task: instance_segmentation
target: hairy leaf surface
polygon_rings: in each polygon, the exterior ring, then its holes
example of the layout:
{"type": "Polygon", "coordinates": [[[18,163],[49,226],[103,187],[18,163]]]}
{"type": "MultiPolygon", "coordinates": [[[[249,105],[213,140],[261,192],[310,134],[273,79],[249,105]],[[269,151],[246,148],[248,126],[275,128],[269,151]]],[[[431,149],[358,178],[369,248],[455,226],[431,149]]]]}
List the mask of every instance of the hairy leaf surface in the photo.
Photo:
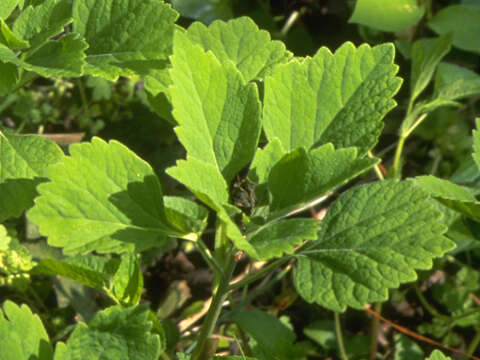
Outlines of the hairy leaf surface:
{"type": "Polygon", "coordinates": [[[127,76],[133,75],[138,67],[143,68],[147,61],[164,59],[170,55],[175,22],[178,15],[169,5],[159,0],[145,0],[141,1],[133,0],[76,0],[73,9],[74,24],[73,31],[85,37],[88,44],[86,73],[114,80],[120,75],[127,76]]]}
{"type": "Polygon", "coordinates": [[[286,151],[290,151],[300,147],[311,148],[330,142],[337,148],[354,146],[359,148],[359,153],[364,154],[375,145],[383,127],[382,119],[396,104],[392,98],[400,87],[401,79],[395,76],[399,68],[393,63],[394,49],[392,43],[372,47],[365,45],[356,48],[348,41],[333,54],[323,46],[312,59],[296,60],[277,67],[272,77],[267,77],[265,81],[264,120],[264,130],[270,142],[277,137],[286,151]]]}
{"type": "Polygon", "coordinates": [[[23,211],[32,206],[35,196],[37,196],[36,186],[46,177],[46,171],[47,167],[60,161],[64,156],[62,150],[52,141],[42,137],[36,136],[27,136],[11,135],[0,132],[0,155],[1,159],[0,166],[0,222],[10,217],[17,217],[21,215],[23,211]]]}
{"type": "Polygon", "coordinates": [[[236,173],[246,165],[252,158],[256,149],[261,128],[260,119],[260,104],[257,87],[254,83],[247,84],[231,62],[221,64],[211,52],[205,52],[197,45],[187,38],[185,34],[177,32],[175,36],[174,54],[171,59],[172,67],[170,74],[174,85],[170,89],[174,109],[173,114],[179,125],[175,130],[188,155],[218,168],[228,183],[232,180],[236,173]]]}
{"type": "Polygon", "coordinates": [[[31,310],[25,305],[19,306],[10,301],[6,301],[3,305],[3,313],[0,309],[0,359],[5,360],[35,359],[42,360],[51,360],[53,352],[48,335],[38,315],[32,314],[31,310]]]}
{"type": "Polygon", "coordinates": [[[242,74],[244,78],[247,82],[256,79],[262,79],[267,74],[271,72],[272,68],[281,63],[287,62],[291,55],[286,49],[284,44],[279,41],[272,41],[268,32],[264,30],[260,30],[251,18],[247,17],[241,17],[226,22],[220,21],[216,21],[209,25],[208,27],[199,22],[193,23],[188,29],[186,34],[190,40],[199,45],[206,51],[211,50],[216,57],[222,63],[227,60],[231,60],[242,74]]]}
{"type": "Polygon", "coordinates": [[[160,183],[151,167],[127,148],[116,141],[105,142],[97,137],[90,143],[75,144],[70,146],[70,156],[49,169],[48,176],[51,181],[38,187],[41,196],[37,198],[35,207],[28,213],[29,218],[40,227],[41,233],[48,237],[49,245],[64,247],[64,251],[71,254],[88,252],[94,250],[101,252],[111,251],[120,252],[127,250],[140,250],[159,245],[166,235],[182,236],[181,231],[174,229],[166,219],[160,183]]]}
{"type": "Polygon", "coordinates": [[[401,283],[416,280],[415,269],[429,269],[432,265],[432,258],[440,256],[455,247],[454,243],[442,235],[447,230],[440,220],[441,214],[427,202],[429,197],[423,190],[408,182],[382,181],[353,188],[342,194],[328,210],[319,233],[318,240],[298,255],[298,266],[294,274],[295,285],[300,295],[308,302],[315,303],[335,311],[344,311],[349,306],[360,309],[368,303],[388,299],[388,288],[397,288],[401,283]]]}

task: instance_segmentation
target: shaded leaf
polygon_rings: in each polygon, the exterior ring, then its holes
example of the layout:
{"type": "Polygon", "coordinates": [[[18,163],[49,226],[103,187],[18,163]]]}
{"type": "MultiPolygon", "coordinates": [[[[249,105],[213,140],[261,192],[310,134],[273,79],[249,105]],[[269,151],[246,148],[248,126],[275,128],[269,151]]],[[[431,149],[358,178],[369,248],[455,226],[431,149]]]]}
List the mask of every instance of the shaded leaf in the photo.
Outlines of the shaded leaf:
{"type": "Polygon", "coordinates": [[[435,81],[435,96],[449,100],[455,100],[471,96],[480,94],[480,75],[466,68],[454,64],[442,62],[438,66],[435,81]]]}
{"type": "Polygon", "coordinates": [[[360,309],[368,303],[387,300],[389,288],[397,288],[401,283],[416,280],[415,269],[429,269],[432,265],[432,258],[442,256],[445,252],[454,248],[454,243],[442,235],[447,230],[440,220],[440,213],[428,204],[429,197],[425,192],[408,182],[382,181],[353,188],[342,194],[328,210],[321,227],[318,240],[298,255],[298,266],[294,274],[295,285],[299,294],[307,301],[335,311],[344,311],[349,306],[360,309]]]}
{"type": "Polygon", "coordinates": [[[182,16],[188,17],[202,22],[208,24],[217,19],[221,19],[226,20],[232,18],[233,14],[231,0],[172,0],[172,5],[176,10],[180,12],[182,16]]]}
{"type": "Polygon", "coordinates": [[[113,277],[113,292],[119,302],[124,305],[137,305],[141,297],[143,286],[143,277],[138,260],[135,254],[128,252],[122,255],[120,264],[117,271],[113,277]]]}

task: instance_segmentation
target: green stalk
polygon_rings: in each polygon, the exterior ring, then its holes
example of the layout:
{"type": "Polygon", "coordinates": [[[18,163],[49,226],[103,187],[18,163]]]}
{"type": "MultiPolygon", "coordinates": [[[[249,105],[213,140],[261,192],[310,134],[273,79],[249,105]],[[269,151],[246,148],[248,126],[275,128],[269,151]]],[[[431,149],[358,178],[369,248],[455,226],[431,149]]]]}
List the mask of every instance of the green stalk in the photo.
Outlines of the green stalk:
{"type": "Polygon", "coordinates": [[[448,316],[440,314],[434,307],[429,304],[427,300],[419,289],[417,284],[415,284],[414,288],[417,296],[421,303],[424,308],[429,312],[431,316],[435,317],[444,321],[451,322],[452,318],[448,316]]]}
{"type": "MultiPolygon", "coordinates": [[[[378,341],[377,341],[379,325],[380,323],[380,319],[376,317],[372,317],[371,324],[370,341],[370,360],[374,360],[376,357],[377,350],[378,346],[378,341]]],[[[382,310],[382,302],[378,302],[374,304],[374,311],[380,314],[382,310]]]]}
{"type": "Polygon", "coordinates": [[[473,355],[473,354],[477,348],[480,343],[480,326],[477,326],[475,336],[470,343],[467,350],[467,355],[473,355]]]}
{"type": "Polygon", "coordinates": [[[347,354],[346,353],[344,344],[343,339],[340,321],[340,317],[338,312],[334,312],[335,330],[337,341],[338,347],[340,354],[342,360],[348,360],[347,354]]]}
{"type": "Polygon", "coordinates": [[[403,133],[398,142],[394,158],[394,162],[392,168],[392,177],[396,179],[401,177],[401,161],[403,149],[406,138],[403,133]]]}

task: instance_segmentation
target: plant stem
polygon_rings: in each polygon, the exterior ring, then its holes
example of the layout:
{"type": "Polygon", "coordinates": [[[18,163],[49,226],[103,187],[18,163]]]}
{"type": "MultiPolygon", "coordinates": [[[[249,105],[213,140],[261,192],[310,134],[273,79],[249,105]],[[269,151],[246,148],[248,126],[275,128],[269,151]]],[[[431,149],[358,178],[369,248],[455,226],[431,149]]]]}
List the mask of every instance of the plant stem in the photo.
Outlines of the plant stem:
{"type": "Polygon", "coordinates": [[[414,287],[416,294],[422,305],[430,314],[431,316],[435,317],[444,321],[449,321],[447,322],[453,321],[451,320],[453,319],[448,316],[440,314],[437,310],[430,305],[419,289],[417,284],[415,284],[414,287]]]}
{"type": "Polygon", "coordinates": [[[335,330],[337,341],[338,347],[340,354],[342,360],[348,360],[344,345],[342,333],[340,321],[340,317],[338,312],[334,312],[335,330]]]}
{"type": "Polygon", "coordinates": [[[398,142],[395,154],[394,161],[392,168],[392,177],[395,178],[400,178],[401,176],[401,160],[404,144],[406,137],[405,138],[403,133],[398,142]]]}
{"type": "MultiPolygon", "coordinates": [[[[376,357],[377,350],[378,346],[378,341],[377,341],[380,319],[376,317],[372,317],[371,323],[370,344],[370,360],[374,360],[376,357]]],[[[374,310],[379,314],[381,314],[382,308],[382,302],[378,302],[374,304],[374,310]]]]}
{"type": "Polygon", "coordinates": [[[212,255],[210,251],[206,246],[201,239],[197,239],[198,249],[200,253],[209,266],[214,272],[216,271],[222,275],[224,277],[223,270],[220,266],[216,260],[212,255]]]}
{"type": "Polygon", "coordinates": [[[480,343],[480,326],[477,326],[476,331],[475,337],[473,338],[468,347],[467,352],[468,355],[473,355],[473,354],[477,348],[480,343]]]}

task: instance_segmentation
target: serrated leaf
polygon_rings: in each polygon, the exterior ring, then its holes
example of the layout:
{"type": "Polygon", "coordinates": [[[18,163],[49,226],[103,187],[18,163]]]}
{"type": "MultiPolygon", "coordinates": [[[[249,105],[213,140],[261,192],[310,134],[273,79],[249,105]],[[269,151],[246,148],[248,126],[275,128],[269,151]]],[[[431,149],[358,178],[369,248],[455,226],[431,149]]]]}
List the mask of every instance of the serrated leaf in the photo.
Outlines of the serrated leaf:
{"type": "Polygon", "coordinates": [[[18,0],[2,0],[0,3],[0,19],[7,19],[16,7],[18,3],[18,0]]]}
{"type": "Polygon", "coordinates": [[[418,176],[413,180],[417,186],[419,186],[426,192],[448,207],[460,212],[470,217],[475,220],[480,221],[480,202],[476,199],[474,190],[463,186],[458,185],[447,180],[438,178],[434,176],[418,176]]]}
{"type": "Polygon", "coordinates": [[[78,324],[66,343],[56,350],[55,360],[78,360],[87,358],[91,360],[115,360],[119,359],[132,360],[146,360],[157,359],[160,354],[160,343],[159,336],[151,333],[152,324],[149,320],[149,310],[143,306],[129,307],[113,306],[96,314],[87,327],[82,321],[78,324]]]}
{"type": "Polygon", "coordinates": [[[34,7],[30,5],[23,10],[15,21],[13,29],[14,34],[21,39],[29,41],[33,47],[37,47],[46,40],[53,36],[62,33],[65,26],[71,22],[71,3],[63,0],[47,0],[34,7]]]}
{"type": "Polygon", "coordinates": [[[419,6],[415,0],[391,0],[387,1],[379,0],[357,0],[354,11],[349,21],[355,23],[364,25],[378,30],[392,32],[398,32],[418,23],[423,16],[425,11],[425,6],[419,6]]]}
{"type": "Polygon", "coordinates": [[[32,314],[31,310],[25,305],[19,306],[10,301],[6,301],[3,305],[3,312],[0,310],[0,360],[7,360],[31,359],[46,360],[52,360],[53,352],[48,335],[38,315],[32,314]]]}
{"type": "Polygon", "coordinates": [[[107,143],[98,138],[93,138],[91,143],[75,144],[70,146],[70,156],[60,163],[50,168],[48,176],[51,181],[38,187],[41,196],[36,199],[35,207],[29,211],[28,218],[39,226],[41,233],[48,237],[49,245],[64,247],[64,252],[69,254],[84,253],[91,251],[106,252],[140,251],[147,248],[161,245],[166,235],[179,236],[183,235],[180,231],[173,228],[166,219],[160,183],[152,168],[144,161],[119,142],[113,140],[107,143]]]}
{"type": "Polygon", "coordinates": [[[431,354],[427,360],[451,360],[451,358],[444,355],[441,351],[437,350],[434,350],[431,354]]]}
{"type": "Polygon", "coordinates": [[[0,42],[11,49],[23,49],[29,47],[29,43],[21,38],[17,37],[10,29],[8,25],[6,24],[4,20],[0,19],[0,42]]]}
{"type": "Polygon", "coordinates": [[[268,180],[268,188],[272,195],[271,212],[271,217],[284,216],[291,212],[307,206],[318,199],[329,191],[372,167],[379,160],[368,158],[358,158],[356,147],[336,150],[331,144],[327,144],[308,152],[303,147],[293,151],[284,156],[271,170],[268,180]]]}
{"type": "Polygon", "coordinates": [[[138,260],[135,254],[128,252],[123,254],[118,269],[113,278],[113,293],[120,304],[125,305],[137,305],[141,297],[143,286],[143,277],[138,260]]]}
{"type": "Polygon", "coordinates": [[[286,152],[300,147],[311,148],[330,142],[337,148],[354,146],[359,148],[359,153],[364,154],[375,145],[383,127],[382,117],[397,104],[392,98],[400,87],[401,79],[395,76],[399,68],[393,63],[394,53],[394,44],[385,44],[373,47],[365,45],[356,48],[348,41],[333,54],[323,46],[313,58],[307,58],[302,61],[296,60],[276,68],[272,77],[267,77],[265,81],[264,116],[264,130],[270,142],[277,136],[286,152]]]}
{"type": "Polygon", "coordinates": [[[255,152],[261,130],[260,115],[260,104],[257,87],[252,83],[246,84],[241,75],[231,62],[220,63],[211,52],[204,52],[199,46],[194,44],[186,35],[180,32],[176,32],[174,42],[174,54],[171,58],[172,68],[170,73],[173,83],[170,92],[172,99],[174,117],[179,125],[175,130],[180,141],[187,151],[187,155],[217,167],[229,184],[235,174],[251,161],[255,152]]]}
{"type": "Polygon", "coordinates": [[[275,317],[265,312],[256,310],[249,311],[235,311],[228,316],[239,325],[241,329],[249,334],[257,343],[257,351],[269,359],[283,359],[288,360],[292,359],[292,350],[295,340],[295,333],[275,317]]]}
{"type": "Polygon", "coordinates": [[[477,165],[478,169],[480,169],[480,118],[476,118],[475,122],[476,126],[476,128],[473,132],[472,137],[473,135],[473,150],[474,150],[472,155],[474,160],[477,165]]]}
{"type": "Polygon", "coordinates": [[[227,20],[233,17],[233,13],[231,0],[172,0],[172,6],[184,16],[201,21],[206,24],[208,24],[217,19],[227,20]]]}
{"type": "Polygon", "coordinates": [[[453,35],[453,45],[463,50],[469,51],[480,54],[480,43],[478,39],[478,35],[480,32],[480,23],[478,20],[480,17],[480,7],[472,5],[451,5],[443,8],[435,14],[428,24],[430,28],[440,35],[452,33],[453,35]]]}
{"type": "Polygon", "coordinates": [[[452,38],[450,35],[445,35],[435,39],[420,39],[415,42],[412,47],[412,67],[410,87],[411,97],[411,102],[413,102],[426,87],[430,81],[435,71],[437,66],[443,57],[451,50],[452,38]]]}
{"type": "Polygon", "coordinates": [[[29,53],[25,60],[21,59],[10,49],[0,44],[0,61],[11,63],[16,65],[26,70],[35,72],[44,77],[63,76],[69,76],[73,77],[82,75],[85,55],[84,51],[88,46],[83,40],[79,39],[77,34],[69,34],[57,40],[50,40],[45,43],[33,53],[29,53]]]}
{"type": "Polygon", "coordinates": [[[86,256],[76,256],[60,260],[52,259],[44,259],[39,262],[36,267],[31,270],[31,274],[52,275],[56,275],[63,276],[76,281],[93,288],[100,290],[108,286],[110,280],[116,271],[120,262],[116,259],[109,259],[104,257],[92,255],[86,256]]]}
{"type": "Polygon", "coordinates": [[[480,94],[480,75],[466,68],[450,63],[441,62],[438,66],[435,79],[435,96],[449,100],[455,100],[471,96],[480,94]]]}
{"type": "Polygon", "coordinates": [[[291,55],[286,49],[284,44],[279,41],[272,41],[268,32],[264,30],[260,30],[251,18],[247,17],[240,17],[227,22],[219,21],[215,21],[207,27],[199,22],[193,23],[188,29],[186,34],[190,40],[199,45],[206,51],[210,50],[221,63],[231,60],[242,74],[244,78],[247,82],[256,79],[262,79],[278,64],[287,62],[291,55]]]}
{"type": "Polygon", "coordinates": [[[176,228],[189,235],[183,237],[192,240],[196,240],[201,235],[207,224],[208,213],[207,209],[192,201],[181,197],[164,197],[165,209],[166,216],[169,222],[176,228]]]}
{"type": "Polygon", "coordinates": [[[373,183],[353,188],[342,194],[328,210],[319,233],[318,240],[298,255],[298,265],[294,274],[295,285],[299,294],[307,301],[335,311],[344,311],[349,306],[360,309],[368,303],[386,300],[388,296],[388,289],[398,287],[401,283],[416,280],[415,269],[429,269],[432,265],[432,258],[441,256],[455,247],[454,243],[442,235],[447,230],[440,220],[440,214],[428,203],[429,197],[424,191],[408,182],[397,182],[392,180],[373,183]]]}
{"type": "Polygon", "coordinates": [[[54,142],[42,137],[36,136],[24,136],[4,134],[0,130],[0,199],[0,222],[10,217],[19,217],[25,210],[33,205],[33,200],[37,195],[36,187],[46,176],[46,170],[49,166],[58,162],[64,157],[62,150],[54,142]]]}
{"type": "Polygon", "coordinates": [[[293,219],[286,219],[270,222],[252,232],[247,237],[247,241],[255,248],[255,253],[249,253],[249,255],[258,260],[268,260],[276,257],[280,257],[285,254],[290,254],[294,252],[294,246],[299,245],[305,240],[316,240],[319,223],[316,219],[310,219],[295,218],[293,219]]]}
{"type": "Polygon", "coordinates": [[[135,74],[137,67],[144,67],[145,62],[167,58],[171,52],[173,32],[178,14],[167,4],[162,1],[154,0],[145,0],[141,1],[133,0],[79,0],[74,2],[73,11],[74,22],[73,31],[83,36],[89,45],[87,52],[87,65],[85,69],[86,73],[90,75],[101,76],[114,81],[119,76],[130,76],[135,74]]]}

